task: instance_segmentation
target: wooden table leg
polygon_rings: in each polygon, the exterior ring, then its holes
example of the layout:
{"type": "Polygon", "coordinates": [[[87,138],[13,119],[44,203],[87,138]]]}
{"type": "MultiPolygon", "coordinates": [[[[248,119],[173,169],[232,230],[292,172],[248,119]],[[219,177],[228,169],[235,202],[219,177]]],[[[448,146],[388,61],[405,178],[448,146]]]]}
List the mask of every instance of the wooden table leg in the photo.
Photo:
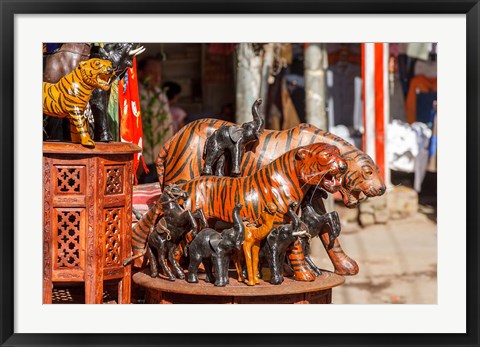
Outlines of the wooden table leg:
{"type": "Polygon", "coordinates": [[[53,286],[53,284],[51,280],[49,281],[44,279],[43,287],[44,285],[43,292],[43,304],[52,304],[53,286]]]}
{"type": "Polygon", "coordinates": [[[85,304],[103,304],[103,279],[97,280],[99,279],[92,281],[86,280],[85,283],[85,304]]]}
{"type": "Polygon", "coordinates": [[[121,304],[130,304],[131,302],[131,265],[126,266],[124,272],[124,277],[119,281],[118,286],[118,303],[121,304]]]}

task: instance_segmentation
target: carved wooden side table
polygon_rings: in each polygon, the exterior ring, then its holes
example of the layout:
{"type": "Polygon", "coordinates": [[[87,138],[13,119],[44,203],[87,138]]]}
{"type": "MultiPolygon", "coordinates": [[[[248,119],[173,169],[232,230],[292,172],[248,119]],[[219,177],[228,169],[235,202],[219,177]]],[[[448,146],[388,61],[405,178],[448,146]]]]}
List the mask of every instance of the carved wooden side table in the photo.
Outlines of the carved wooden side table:
{"type": "Polygon", "coordinates": [[[97,143],[95,149],[88,149],[78,144],[58,142],[43,142],[44,225],[43,234],[43,303],[52,303],[53,282],[85,282],[85,303],[103,303],[103,280],[118,279],[118,303],[130,303],[131,279],[131,265],[124,267],[122,261],[130,256],[131,248],[132,189],[133,155],[141,150],[137,145],[123,143],[97,143]]]}

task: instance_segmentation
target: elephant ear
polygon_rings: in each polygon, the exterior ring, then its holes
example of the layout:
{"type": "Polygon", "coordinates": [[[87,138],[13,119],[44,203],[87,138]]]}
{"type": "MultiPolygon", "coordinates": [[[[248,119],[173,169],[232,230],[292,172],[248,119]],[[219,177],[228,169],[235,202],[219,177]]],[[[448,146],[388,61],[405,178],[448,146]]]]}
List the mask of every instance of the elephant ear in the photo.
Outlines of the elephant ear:
{"type": "Polygon", "coordinates": [[[215,240],[210,239],[209,242],[211,249],[216,253],[218,252],[220,241],[221,243],[221,239],[213,239],[215,240]]]}
{"type": "Polygon", "coordinates": [[[228,132],[231,139],[234,143],[237,143],[240,139],[242,135],[242,128],[234,126],[232,126],[228,128],[228,132]]]}
{"type": "Polygon", "coordinates": [[[279,230],[276,228],[272,228],[272,229],[266,239],[267,244],[272,248],[274,247],[276,242],[275,242],[278,237],[279,230]]]}

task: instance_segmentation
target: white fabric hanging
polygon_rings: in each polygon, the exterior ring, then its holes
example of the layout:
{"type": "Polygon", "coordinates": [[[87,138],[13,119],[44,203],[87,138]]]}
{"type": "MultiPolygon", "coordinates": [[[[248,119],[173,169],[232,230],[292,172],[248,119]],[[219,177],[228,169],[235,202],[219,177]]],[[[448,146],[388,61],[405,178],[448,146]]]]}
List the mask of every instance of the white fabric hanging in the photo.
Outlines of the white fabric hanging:
{"type": "Polygon", "coordinates": [[[414,188],[417,192],[421,192],[421,186],[426,173],[429,157],[429,145],[432,132],[425,123],[417,122],[410,125],[399,120],[393,120],[388,127],[388,145],[387,159],[392,170],[414,173],[414,188]]]}

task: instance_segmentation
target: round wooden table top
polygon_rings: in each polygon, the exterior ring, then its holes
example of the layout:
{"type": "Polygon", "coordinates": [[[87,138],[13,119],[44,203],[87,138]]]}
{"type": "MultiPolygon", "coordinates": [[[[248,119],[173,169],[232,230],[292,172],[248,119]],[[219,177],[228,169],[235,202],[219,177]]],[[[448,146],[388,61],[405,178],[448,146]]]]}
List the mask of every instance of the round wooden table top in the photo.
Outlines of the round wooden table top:
{"type": "Polygon", "coordinates": [[[328,271],[324,271],[315,281],[307,282],[297,281],[289,277],[284,277],[284,282],[280,285],[273,285],[266,281],[261,280],[259,285],[249,286],[243,283],[238,282],[236,278],[236,272],[232,271],[229,272],[229,284],[224,287],[217,287],[210,283],[204,282],[205,274],[199,273],[199,283],[189,283],[184,280],[177,279],[174,281],[170,281],[164,278],[154,278],[150,277],[148,269],[133,274],[133,281],[137,284],[146,288],[160,291],[180,294],[220,296],[242,296],[246,297],[251,296],[266,296],[316,292],[338,286],[346,282],[344,277],[328,271]]]}
{"type": "Polygon", "coordinates": [[[76,143],[56,141],[43,141],[43,154],[85,154],[89,155],[110,154],[131,154],[141,152],[141,148],[135,144],[122,142],[112,142],[106,143],[100,142],[96,142],[95,148],[88,148],[76,143]]]}

